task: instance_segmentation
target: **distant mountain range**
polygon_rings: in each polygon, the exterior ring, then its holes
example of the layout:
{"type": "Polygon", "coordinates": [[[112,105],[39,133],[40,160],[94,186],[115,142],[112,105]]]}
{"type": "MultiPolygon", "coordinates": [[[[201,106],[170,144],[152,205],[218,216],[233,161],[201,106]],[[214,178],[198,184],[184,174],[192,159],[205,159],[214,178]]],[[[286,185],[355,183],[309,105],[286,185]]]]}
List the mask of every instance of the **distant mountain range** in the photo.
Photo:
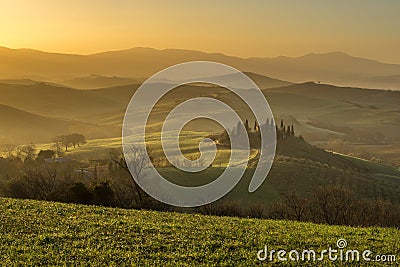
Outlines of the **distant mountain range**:
{"type": "Polygon", "coordinates": [[[89,87],[84,83],[92,77],[102,81],[99,86],[124,85],[133,77],[133,80],[145,78],[164,68],[175,64],[189,61],[202,60],[220,62],[234,67],[242,71],[256,73],[281,80],[293,82],[302,82],[313,81],[344,86],[354,86],[368,88],[393,89],[400,89],[400,64],[388,64],[368,59],[354,57],[340,52],[320,54],[309,54],[300,57],[250,58],[240,58],[217,53],[210,53],[188,50],[172,49],[158,50],[151,48],[137,48],[86,55],[80,55],[53,53],[44,52],[30,49],[12,49],[0,47],[0,79],[19,79],[23,78],[61,83],[68,80],[65,84],[86,89],[90,88],[93,83],[89,83],[89,87]],[[118,79],[113,76],[126,77],[130,78],[118,78],[119,84],[107,83],[107,79],[112,81],[118,79]],[[94,73],[99,76],[89,76],[94,73]]]}

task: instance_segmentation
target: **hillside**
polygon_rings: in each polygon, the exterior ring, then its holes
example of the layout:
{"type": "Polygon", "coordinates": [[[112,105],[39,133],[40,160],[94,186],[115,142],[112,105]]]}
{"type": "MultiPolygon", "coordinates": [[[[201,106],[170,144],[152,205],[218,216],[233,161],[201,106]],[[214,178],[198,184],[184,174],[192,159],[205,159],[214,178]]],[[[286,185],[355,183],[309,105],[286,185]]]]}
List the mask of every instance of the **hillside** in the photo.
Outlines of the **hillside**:
{"type": "Polygon", "coordinates": [[[293,124],[297,130],[307,141],[322,147],[345,154],[350,154],[367,159],[379,159],[396,166],[400,166],[400,141],[398,133],[400,129],[400,93],[396,91],[375,90],[347,87],[339,87],[331,85],[310,83],[297,84],[278,88],[267,89],[263,91],[271,106],[276,120],[284,119],[289,124],[293,124]],[[338,144],[333,140],[341,140],[338,144]]]}
{"type": "Polygon", "coordinates": [[[248,77],[256,83],[258,87],[263,89],[268,88],[274,88],[286,86],[293,84],[292,82],[285,81],[268,77],[266,76],[255,73],[249,72],[244,72],[248,77]]]}
{"type": "Polygon", "coordinates": [[[9,84],[26,85],[44,84],[46,84],[51,85],[59,87],[63,87],[62,85],[54,83],[48,82],[39,81],[30,79],[0,79],[0,84],[9,84]]]}
{"type": "MultiPolygon", "coordinates": [[[[277,147],[277,153],[271,170],[267,178],[257,191],[249,194],[248,189],[257,158],[250,160],[248,169],[238,184],[224,199],[238,201],[245,207],[255,203],[259,203],[267,207],[282,199],[283,195],[292,191],[296,191],[303,196],[311,197],[316,188],[320,186],[333,185],[343,186],[352,190],[357,198],[382,198],[400,205],[400,171],[396,168],[374,162],[330,152],[309,144],[296,137],[291,137],[284,140],[280,140],[277,147]]],[[[198,173],[187,173],[171,167],[159,167],[158,171],[170,181],[180,185],[193,186],[203,185],[216,179],[225,169],[229,160],[229,147],[218,147],[218,152],[212,167],[198,173]]],[[[90,158],[106,158],[111,148],[117,148],[121,146],[121,140],[117,138],[107,139],[87,140],[87,144],[70,151],[66,155],[81,160],[86,160],[90,158]]],[[[189,158],[198,158],[198,144],[208,133],[185,131],[181,133],[180,147],[185,156],[189,158]]],[[[160,134],[152,134],[146,137],[153,155],[158,161],[163,161],[165,157],[161,146],[159,142],[160,134]]],[[[37,145],[37,149],[48,149],[50,145],[37,145]]]]}
{"type": "MultiPolygon", "coordinates": [[[[278,142],[277,153],[270,172],[267,178],[257,191],[249,193],[248,188],[254,169],[256,162],[250,161],[250,167],[238,184],[225,198],[231,200],[242,200],[242,205],[246,206],[252,203],[257,202],[267,206],[270,206],[286,194],[294,191],[298,192],[301,196],[311,197],[316,188],[320,186],[333,185],[342,186],[353,191],[357,198],[382,198],[393,203],[400,203],[400,172],[398,169],[385,165],[352,157],[341,155],[323,150],[307,143],[298,138],[291,137],[278,142]]],[[[209,181],[218,176],[224,169],[216,167],[215,169],[208,169],[200,177],[209,181]]],[[[172,174],[168,177],[173,181],[183,182],[184,178],[191,177],[187,175],[174,178],[172,174]]]]}
{"type": "Polygon", "coordinates": [[[120,77],[115,76],[111,77],[93,74],[89,76],[79,77],[69,80],[62,82],[62,84],[75,88],[80,89],[92,89],[108,87],[127,85],[136,84],[140,82],[138,81],[130,78],[120,77]]]}
{"type": "MultiPolygon", "coordinates": [[[[398,141],[397,133],[400,129],[398,124],[399,116],[400,92],[346,87],[339,87],[331,85],[308,82],[309,83],[296,84],[280,87],[263,89],[263,92],[269,103],[276,119],[284,118],[288,123],[293,123],[304,137],[311,142],[324,141],[340,138],[354,142],[385,143],[398,141]]],[[[212,95],[238,110],[242,117],[253,118],[245,104],[232,94],[221,88],[215,87],[211,88],[191,85],[182,87],[170,93],[167,99],[162,100],[165,105],[161,108],[168,112],[168,107],[189,98],[207,95],[212,95]]],[[[99,97],[108,98],[120,103],[121,106],[126,106],[138,85],[131,85],[93,90],[89,91],[99,97]]],[[[256,83],[263,84],[260,78],[256,83]]]]}
{"type": "MultiPolygon", "coordinates": [[[[317,253],[332,246],[335,250],[337,239],[346,239],[349,249],[371,250],[374,256],[378,254],[398,254],[400,250],[400,230],[392,228],[358,228],[342,226],[330,226],[295,222],[208,216],[150,211],[127,210],[26,200],[15,200],[0,198],[0,215],[2,219],[0,230],[0,261],[7,266],[28,266],[49,265],[54,266],[77,265],[108,266],[148,265],[177,266],[211,266],[245,266],[261,264],[257,259],[257,252],[267,245],[269,250],[276,249],[297,250],[314,249],[317,253]]],[[[321,263],[325,266],[352,266],[355,262],[329,262],[326,257],[321,263]]],[[[308,266],[310,262],[289,262],[288,266],[308,266]]],[[[372,266],[381,266],[377,262],[372,266]]],[[[277,262],[275,257],[275,264],[283,264],[277,262]]]]}
{"type": "Polygon", "coordinates": [[[89,55],[80,55],[49,53],[30,49],[16,49],[0,48],[0,72],[4,78],[31,78],[43,80],[43,76],[54,81],[63,81],[89,75],[93,73],[104,76],[116,76],[141,78],[149,76],[169,66],[180,63],[199,60],[212,61],[224,63],[243,71],[257,73],[278,79],[295,82],[318,81],[340,85],[374,88],[400,89],[399,83],[392,76],[400,75],[400,64],[387,64],[368,59],[358,58],[339,52],[320,54],[309,54],[299,57],[253,58],[240,58],[217,53],[207,53],[198,51],[174,49],[157,50],[157,49],[139,47],[125,50],[107,52],[89,55]],[[382,77],[376,80],[376,76],[382,77]]]}
{"type": "MultiPolygon", "coordinates": [[[[400,140],[397,134],[400,130],[399,121],[400,93],[396,91],[377,90],[335,86],[326,84],[311,83],[291,84],[281,87],[272,87],[286,82],[255,74],[249,74],[260,87],[270,104],[276,120],[284,119],[286,123],[294,125],[298,134],[302,134],[307,141],[343,153],[352,153],[368,159],[374,157],[385,161],[397,166],[400,158],[400,140]],[[344,148],[329,148],[329,141],[339,139],[349,143],[344,148]]],[[[93,124],[121,127],[125,109],[139,84],[126,85],[89,90],[79,90],[43,83],[35,83],[30,85],[12,84],[0,84],[1,104],[5,105],[43,116],[65,120],[70,120],[93,124]]],[[[253,124],[253,116],[246,104],[233,94],[222,88],[190,84],[176,89],[161,100],[151,118],[151,124],[157,125],[173,107],[185,100],[195,97],[204,96],[212,96],[223,101],[238,111],[242,118],[248,118],[253,124]]],[[[214,130],[215,125],[203,123],[191,128],[196,131],[201,126],[201,131],[214,130]]],[[[108,137],[119,137],[120,131],[110,131],[108,137]]]]}
{"type": "Polygon", "coordinates": [[[83,134],[89,138],[99,138],[108,136],[111,133],[117,134],[119,132],[117,128],[106,126],[100,126],[88,123],[83,123],[75,121],[45,117],[0,104],[0,121],[5,127],[0,127],[0,143],[13,143],[48,142],[52,140],[55,136],[64,134],[77,132],[83,134]]]}
{"type": "Polygon", "coordinates": [[[123,114],[125,107],[107,98],[96,96],[85,91],[64,87],[56,86],[44,83],[30,85],[8,84],[0,84],[0,93],[2,96],[0,100],[0,104],[6,105],[44,116],[56,117],[66,119],[78,120],[83,122],[96,123],[96,116],[102,117],[118,112],[123,114]]]}

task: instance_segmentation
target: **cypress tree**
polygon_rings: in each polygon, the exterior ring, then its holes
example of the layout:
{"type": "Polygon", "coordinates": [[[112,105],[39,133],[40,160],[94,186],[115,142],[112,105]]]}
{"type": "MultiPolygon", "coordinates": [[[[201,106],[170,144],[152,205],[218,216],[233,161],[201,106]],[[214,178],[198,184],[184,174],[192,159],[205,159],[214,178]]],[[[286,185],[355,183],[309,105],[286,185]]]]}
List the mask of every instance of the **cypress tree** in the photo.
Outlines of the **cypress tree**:
{"type": "Polygon", "coordinates": [[[240,120],[237,124],[236,131],[236,135],[239,136],[242,134],[241,129],[241,122],[240,120]]]}
{"type": "Polygon", "coordinates": [[[277,126],[276,127],[275,125],[277,138],[279,141],[280,137],[280,131],[277,126]]]}

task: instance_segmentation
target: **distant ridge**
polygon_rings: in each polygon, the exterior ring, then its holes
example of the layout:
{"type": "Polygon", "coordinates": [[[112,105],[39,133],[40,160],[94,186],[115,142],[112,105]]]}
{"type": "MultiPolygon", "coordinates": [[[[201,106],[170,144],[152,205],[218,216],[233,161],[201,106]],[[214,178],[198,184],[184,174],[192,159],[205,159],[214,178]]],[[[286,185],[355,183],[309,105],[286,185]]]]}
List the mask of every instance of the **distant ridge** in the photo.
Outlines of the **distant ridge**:
{"type": "Polygon", "coordinates": [[[92,75],[82,77],[78,77],[70,80],[64,81],[62,84],[75,88],[80,89],[94,89],[108,87],[116,86],[120,86],[140,83],[140,81],[134,79],[122,77],[112,76],[113,77],[107,76],[103,76],[94,74],[90,74],[92,75]]]}
{"type": "Polygon", "coordinates": [[[58,82],[87,76],[94,73],[100,76],[113,76],[137,78],[148,77],[158,71],[175,64],[191,61],[199,60],[214,61],[230,65],[242,71],[251,72],[281,80],[295,82],[318,81],[343,86],[352,86],[369,88],[392,89],[400,89],[400,85],[396,77],[400,74],[400,64],[389,64],[363,58],[354,57],[341,52],[335,52],[319,54],[313,53],[298,57],[288,57],[262,58],[258,57],[244,58],[229,56],[219,53],[209,53],[191,50],[175,49],[168,49],[160,50],[143,47],[85,55],[50,53],[29,49],[10,49],[2,47],[0,51],[0,78],[45,77],[49,80],[58,82]]]}

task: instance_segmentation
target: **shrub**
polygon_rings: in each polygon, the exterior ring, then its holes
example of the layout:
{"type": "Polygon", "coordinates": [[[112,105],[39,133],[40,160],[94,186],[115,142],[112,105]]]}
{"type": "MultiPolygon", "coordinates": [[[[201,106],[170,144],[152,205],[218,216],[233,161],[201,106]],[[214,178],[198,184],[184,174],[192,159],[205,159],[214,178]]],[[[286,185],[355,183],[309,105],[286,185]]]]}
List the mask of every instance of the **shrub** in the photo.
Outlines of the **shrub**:
{"type": "Polygon", "coordinates": [[[265,215],[266,211],[264,205],[263,205],[259,203],[255,203],[250,206],[248,210],[248,217],[253,218],[263,218],[265,215]]]}
{"type": "Polygon", "coordinates": [[[200,213],[207,215],[226,216],[230,216],[239,217],[243,216],[243,212],[240,201],[217,201],[219,202],[214,202],[207,205],[205,205],[199,208],[200,213]]]}
{"type": "Polygon", "coordinates": [[[91,204],[93,200],[93,194],[91,191],[84,183],[80,182],[77,182],[68,188],[68,201],[70,202],[84,204],[91,204]]]}
{"type": "Polygon", "coordinates": [[[108,206],[113,206],[114,204],[114,192],[111,187],[109,181],[103,181],[98,184],[94,185],[92,189],[93,193],[93,202],[95,205],[108,206]]]}

